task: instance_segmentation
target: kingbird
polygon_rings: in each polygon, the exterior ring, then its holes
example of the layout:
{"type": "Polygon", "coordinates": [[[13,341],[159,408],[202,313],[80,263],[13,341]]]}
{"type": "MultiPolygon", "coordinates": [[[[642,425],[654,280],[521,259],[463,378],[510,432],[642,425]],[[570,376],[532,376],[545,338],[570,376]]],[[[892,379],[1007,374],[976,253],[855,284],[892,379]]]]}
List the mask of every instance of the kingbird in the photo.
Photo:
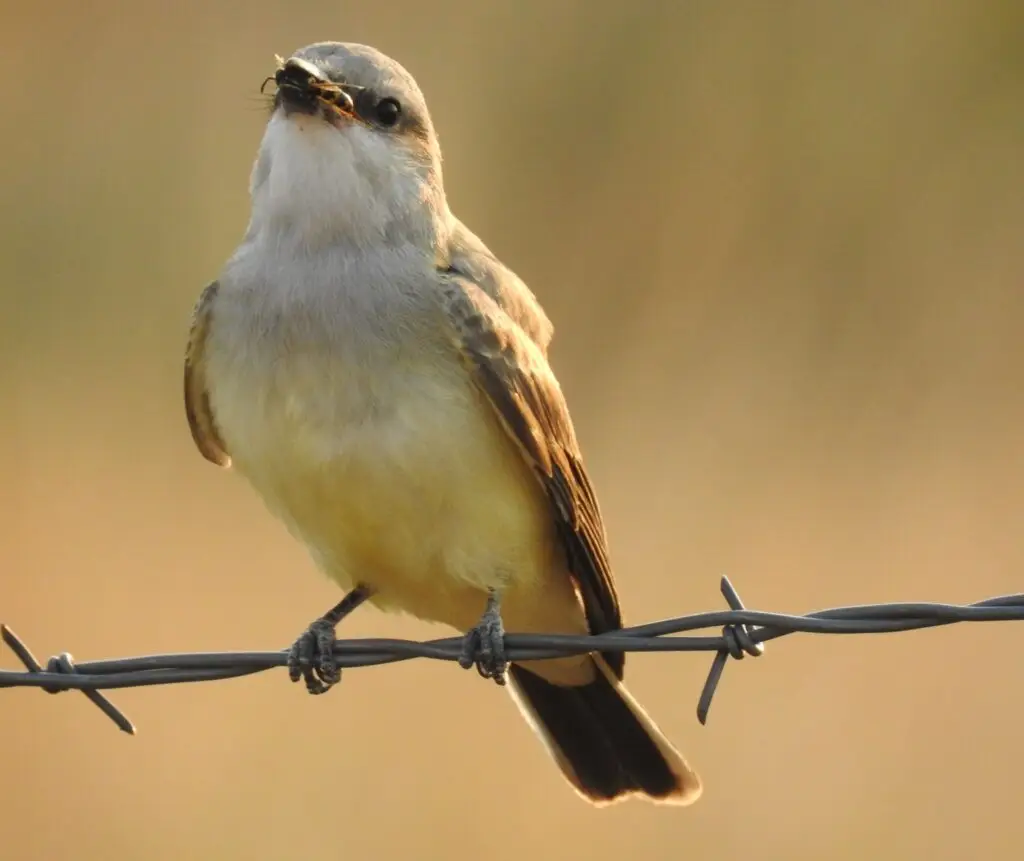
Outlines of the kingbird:
{"type": "Polygon", "coordinates": [[[245,238],[195,305],[185,365],[185,408],[195,443],[208,461],[237,470],[310,553],[318,567],[348,592],[343,601],[308,627],[289,652],[290,676],[320,694],[341,677],[333,655],[336,623],[362,602],[452,626],[465,634],[465,663],[505,683],[572,786],[596,805],[634,795],[684,805],[700,796],[700,779],[623,686],[624,655],[614,652],[507,663],[503,631],[583,635],[617,631],[623,625],[602,518],[564,398],[546,357],[554,328],[531,291],[450,210],[443,190],[440,146],[421,90],[404,67],[369,46],[328,42],[309,45],[277,64],[273,104],[251,176],[251,216],[245,238]]]}

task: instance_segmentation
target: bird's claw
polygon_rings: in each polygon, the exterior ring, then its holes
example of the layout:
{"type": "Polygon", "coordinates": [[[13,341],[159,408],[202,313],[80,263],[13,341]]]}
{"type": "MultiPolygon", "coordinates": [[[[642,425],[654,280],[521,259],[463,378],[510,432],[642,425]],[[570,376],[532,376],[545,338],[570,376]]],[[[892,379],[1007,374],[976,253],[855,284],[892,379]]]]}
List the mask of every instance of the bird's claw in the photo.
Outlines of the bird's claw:
{"type": "Polygon", "coordinates": [[[507,658],[504,641],[505,633],[503,624],[496,601],[492,599],[488,604],[488,608],[478,625],[465,635],[459,662],[465,670],[475,666],[481,677],[493,679],[498,685],[506,685],[506,673],[509,662],[507,658]]]}
{"type": "Polygon", "coordinates": [[[336,641],[334,625],[328,620],[322,618],[313,622],[290,648],[287,663],[290,681],[297,682],[301,677],[305,682],[307,690],[310,694],[317,695],[325,693],[341,680],[341,673],[334,656],[334,646],[336,641]]]}

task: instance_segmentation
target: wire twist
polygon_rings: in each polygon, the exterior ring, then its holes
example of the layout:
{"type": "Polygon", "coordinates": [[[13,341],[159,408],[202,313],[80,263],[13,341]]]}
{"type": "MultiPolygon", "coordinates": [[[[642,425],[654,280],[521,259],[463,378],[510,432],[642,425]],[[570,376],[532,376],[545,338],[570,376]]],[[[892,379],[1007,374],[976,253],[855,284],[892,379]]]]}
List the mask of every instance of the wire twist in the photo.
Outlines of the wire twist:
{"type": "MultiPolygon", "coordinates": [[[[966,605],[927,603],[897,603],[838,607],[797,616],[748,610],[727,577],[719,584],[730,610],[688,615],[592,636],[507,634],[505,638],[506,654],[512,662],[560,657],[594,652],[666,652],[702,651],[716,653],[696,707],[698,720],[705,725],[711,703],[728,661],[763,655],[765,642],[793,633],[850,634],[894,633],[965,622],[1024,621],[1024,594],[1001,596],[966,605]],[[677,634],[720,627],[721,635],[681,636],[677,634]]],[[[134,735],[134,724],[99,690],[229,679],[261,672],[287,664],[287,650],[259,652],[191,653],[144,656],[78,663],[66,652],[52,658],[42,667],[22,640],[7,625],[0,625],[0,636],[25,667],[24,671],[0,670],[0,687],[38,687],[51,694],[78,689],[124,731],[134,735]]],[[[418,658],[428,658],[458,662],[463,650],[463,637],[454,637],[423,642],[394,639],[347,639],[336,642],[335,655],[339,667],[373,666],[418,658]]]]}

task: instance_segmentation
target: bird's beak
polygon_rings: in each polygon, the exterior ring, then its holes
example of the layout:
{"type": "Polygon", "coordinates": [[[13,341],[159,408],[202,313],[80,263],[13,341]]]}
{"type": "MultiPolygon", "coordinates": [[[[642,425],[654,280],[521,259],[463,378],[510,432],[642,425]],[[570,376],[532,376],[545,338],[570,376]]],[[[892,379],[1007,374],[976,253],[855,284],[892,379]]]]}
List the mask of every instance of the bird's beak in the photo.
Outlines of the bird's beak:
{"type": "Polygon", "coordinates": [[[331,81],[318,67],[300,58],[293,57],[284,62],[278,57],[278,68],[273,78],[277,88],[276,103],[284,107],[286,113],[301,113],[311,115],[319,115],[326,110],[329,116],[354,117],[354,106],[352,98],[344,87],[331,81]]]}

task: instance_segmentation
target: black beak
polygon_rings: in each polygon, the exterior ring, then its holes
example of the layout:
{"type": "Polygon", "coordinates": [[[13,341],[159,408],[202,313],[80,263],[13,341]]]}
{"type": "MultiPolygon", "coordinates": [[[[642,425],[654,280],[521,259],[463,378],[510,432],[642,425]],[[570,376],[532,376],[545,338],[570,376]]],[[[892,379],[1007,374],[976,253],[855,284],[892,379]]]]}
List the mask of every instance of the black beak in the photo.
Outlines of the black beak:
{"type": "Polygon", "coordinates": [[[302,59],[293,57],[286,61],[275,75],[275,81],[279,89],[295,89],[301,91],[315,90],[319,86],[331,84],[325,75],[314,65],[302,59]]]}
{"type": "Polygon", "coordinates": [[[312,64],[297,58],[290,58],[276,73],[274,79],[278,90],[277,99],[289,112],[293,111],[313,115],[317,114],[320,108],[319,99],[323,86],[331,84],[323,73],[312,64]]]}

